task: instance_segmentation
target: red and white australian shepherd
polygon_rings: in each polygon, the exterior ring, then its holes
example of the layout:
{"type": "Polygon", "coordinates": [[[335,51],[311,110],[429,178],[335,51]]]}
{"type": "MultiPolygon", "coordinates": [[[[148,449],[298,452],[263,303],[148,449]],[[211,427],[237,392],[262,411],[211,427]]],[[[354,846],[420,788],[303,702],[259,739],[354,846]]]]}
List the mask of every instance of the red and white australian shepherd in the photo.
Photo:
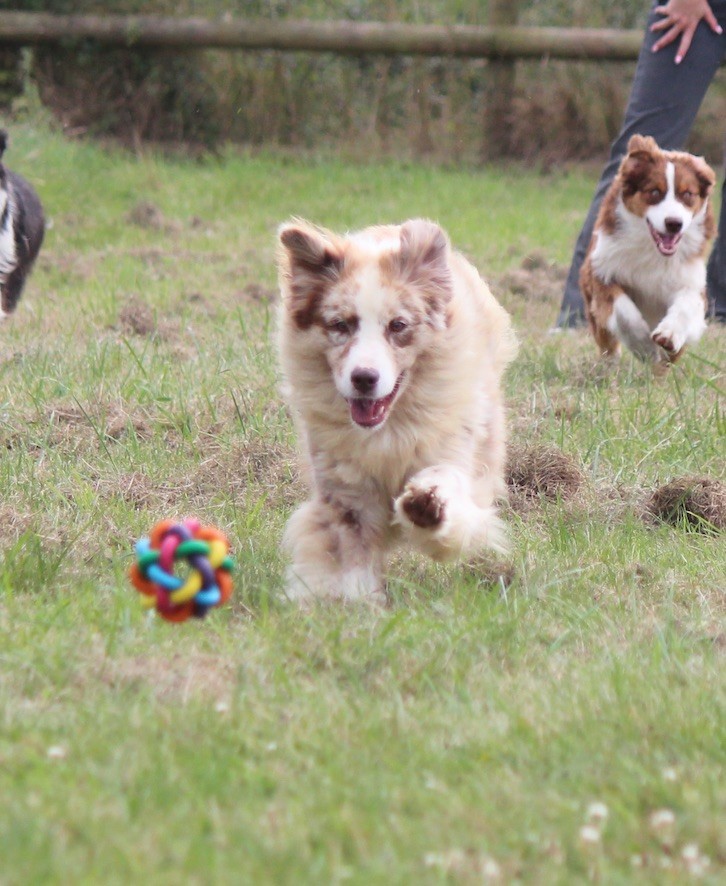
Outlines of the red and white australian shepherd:
{"type": "Polygon", "coordinates": [[[709,199],[716,175],[703,159],[684,152],[662,151],[652,138],[635,135],[629,140],[628,151],[602,203],[587,256],[579,276],[590,327],[598,346],[605,355],[618,356],[621,342],[638,356],[662,368],[677,360],[686,345],[697,341],[706,329],[706,250],[714,234],[713,212],[709,199]]]}
{"type": "Polygon", "coordinates": [[[452,249],[442,228],[427,220],[411,220],[399,226],[377,226],[343,237],[299,220],[280,228],[279,270],[282,296],[279,347],[287,400],[294,415],[310,472],[311,498],[292,515],[284,538],[291,557],[286,594],[293,600],[322,596],[346,599],[375,598],[383,595],[387,554],[396,541],[405,541],[436,559],[454,558],[487,546],[500,550],[504,544],[503,526],[496,515],[495,501],[504,495],[505,426],[500,381],[505,367],[517,348],[508,315],[495,299],[473,266],[452,249]]]}

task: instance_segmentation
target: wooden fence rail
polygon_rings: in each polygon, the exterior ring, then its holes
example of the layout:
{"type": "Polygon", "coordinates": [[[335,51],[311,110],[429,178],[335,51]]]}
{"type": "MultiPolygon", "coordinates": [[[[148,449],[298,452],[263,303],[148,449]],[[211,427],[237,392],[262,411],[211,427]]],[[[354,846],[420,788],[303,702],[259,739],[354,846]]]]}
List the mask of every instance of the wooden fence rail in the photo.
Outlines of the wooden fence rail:
{"type": "Polygon", "coordinates": [[[366,54],[476,57],[498,59],[548,58],[578,60],[634,60],[642,43],[642,32],[633,30],[519,27],[515,26],[421,25],[381,22],[262,20],[183,18],[137,15],[61,15],[2,11],[0,15],[0,45],[39,45],[90,39],[111,45],[161,47],[304,51],[356,55],[366,54]]]}

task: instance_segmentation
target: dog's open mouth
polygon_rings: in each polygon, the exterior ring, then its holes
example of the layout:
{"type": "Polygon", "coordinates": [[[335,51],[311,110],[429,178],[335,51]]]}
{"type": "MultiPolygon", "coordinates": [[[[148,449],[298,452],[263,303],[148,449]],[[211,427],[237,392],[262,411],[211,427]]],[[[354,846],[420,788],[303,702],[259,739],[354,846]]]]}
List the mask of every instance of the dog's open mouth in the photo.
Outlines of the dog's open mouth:
{"type": "Polygon", "coordinates": [[[402,374],[397,380],[391,393],[380,399],[362,398],[348,398],[351,418],[358,425],[365,428],[375,428],[384,422],[400,388],[402,378],[402,374]]]}
{"type": "Polygon", "coordinates": [[[652,224],[648,221],[649,228],[654,241],[657,248],[660,253],[665,256],[670,256],[674,254],[682,237],[683,232],[671,233],[662,233],[656,230],[652,224]]]}

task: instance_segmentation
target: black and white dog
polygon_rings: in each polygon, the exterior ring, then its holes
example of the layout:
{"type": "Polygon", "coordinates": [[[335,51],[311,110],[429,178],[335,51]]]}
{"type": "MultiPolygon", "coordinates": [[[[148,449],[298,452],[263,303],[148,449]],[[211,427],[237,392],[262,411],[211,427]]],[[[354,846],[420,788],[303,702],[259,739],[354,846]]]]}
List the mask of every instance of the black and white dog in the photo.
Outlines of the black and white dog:
{"type": "Polygon", "coordinates": [[[20,298],[26,279],[39,252],[43,239],[45,227],[42,205],[35,191],[25,179],[7,169],[1,160],[7,144],[7,133],[0,129],[0,319],[13,312],[20,298]]]}

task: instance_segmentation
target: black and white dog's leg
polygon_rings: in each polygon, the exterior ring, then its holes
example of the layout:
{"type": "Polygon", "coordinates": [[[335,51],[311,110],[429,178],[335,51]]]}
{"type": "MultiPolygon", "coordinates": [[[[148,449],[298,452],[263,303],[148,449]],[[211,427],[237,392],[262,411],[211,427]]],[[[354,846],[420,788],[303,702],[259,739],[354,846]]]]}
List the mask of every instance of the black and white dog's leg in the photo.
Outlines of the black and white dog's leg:
{"type": "Polygon", "coordinates": [[[26,274],[23,268],[18,267],[9,274],[4,281],[0,283],[0,319],[3,319],[15,310],[25,284],[26,274]]]}

